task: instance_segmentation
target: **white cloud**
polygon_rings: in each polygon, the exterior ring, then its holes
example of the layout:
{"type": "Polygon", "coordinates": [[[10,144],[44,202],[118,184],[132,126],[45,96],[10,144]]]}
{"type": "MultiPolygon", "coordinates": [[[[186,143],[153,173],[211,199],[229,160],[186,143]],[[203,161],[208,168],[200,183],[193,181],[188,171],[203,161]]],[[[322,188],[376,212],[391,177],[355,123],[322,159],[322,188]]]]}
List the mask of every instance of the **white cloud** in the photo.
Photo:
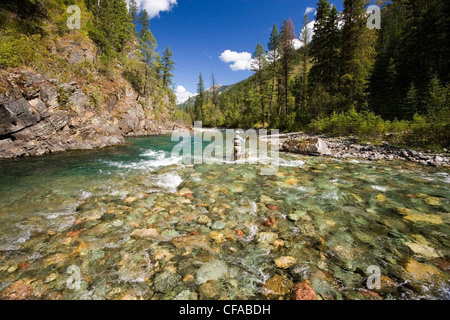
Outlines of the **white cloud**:
{"type": "Polygon", "coordinates": [[[298,39],[293,39],[292,42],[294,49],[296,50],[300,49],[303,45],[301,41],[298,39]]]}
{"type": "Polygon", "coordinates": [[[160,12],[171,11],[171,9],[177,5],[177,0],[136,0],[138,6],[141,10],[146,9],[149,14],[149,18],[159,17],[160,12]]]}
{"type": "MultiPolygon", "coordinates": [[[[310,22],[305,26],[309,29],[309,35],[308,42],[309,44],[312,40],[314,33],[314,26],[316,21],[314,20],[310,22]]],[[[303,43],[298,39],[294,39],[293,42],[294,48],[297,50],[303,46],[303,43]]],[[[303,32],[303,29],[302,30],[303,32]]]]}
{"type": "Polygon", "coordinates": [[[179,85],[175,90],[174,92],[177,98],[177,104],[179,104],[183,103],[189,99],[191,97],[196,95],[187,91],[183,86],[179,85]]]}
{"type": "Polygon", "coordinates": [[[231,70],[235,71],[244,70],[251,70],[252,60],[252,56],[250,53],[246,52],[241,52],[239,53],[235,51],[227,50],[220,55],[220,58],[223,62],[228,63],[232,63],[230,66],[231,70]]]}
{"type": "Polygon", "coordinates": [[[308,14],[314,12],[315,14],[316,10],[314,7],[313,7],[307,7],[305,11],[305,14],[308,14]]]}

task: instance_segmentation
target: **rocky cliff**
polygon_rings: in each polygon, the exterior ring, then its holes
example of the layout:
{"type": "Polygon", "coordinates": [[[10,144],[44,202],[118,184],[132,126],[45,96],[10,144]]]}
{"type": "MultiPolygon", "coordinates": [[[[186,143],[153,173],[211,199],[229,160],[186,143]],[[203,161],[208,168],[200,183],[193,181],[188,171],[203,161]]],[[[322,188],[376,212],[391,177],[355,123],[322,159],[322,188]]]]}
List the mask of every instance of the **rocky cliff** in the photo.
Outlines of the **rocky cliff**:
{"type": "Polygon", "coordinates": [[[180,125],[174,123],[176,107],[175,97],[170,87],[162,81],[157,62],[157,52],[152,53],[153,61],[144,61],[141,43],[124,1],[98,2],[78,0],[77,4],[81,11],[81,24],[79,29],[68,29],[67,2],[58,0],[37,1],[25,0],[8,0],[0,2],[0,158],[9,158],[40,155],[68,150],[100,148],[125,143],[125,136],[157,135],[180,125]]]}
{"type": "Polygon", "coordinates": [[[100,148],[125,143],[124,136],[151,135],[159,134],[174,127],[174,123],[170,119],[154,120],[153,113],[145,110],[151,110],[151,105],[143,107],[137,100],[137,94],[131,87],[122,82],[100,109],[92,105],[91,99],[76,82],[60,83],[54,79],[47,79],[41,75],[29,70],[17,70],[13,72],[0,71],[0,158],[8,158],[40,155],[68,150],[100,148]]]}

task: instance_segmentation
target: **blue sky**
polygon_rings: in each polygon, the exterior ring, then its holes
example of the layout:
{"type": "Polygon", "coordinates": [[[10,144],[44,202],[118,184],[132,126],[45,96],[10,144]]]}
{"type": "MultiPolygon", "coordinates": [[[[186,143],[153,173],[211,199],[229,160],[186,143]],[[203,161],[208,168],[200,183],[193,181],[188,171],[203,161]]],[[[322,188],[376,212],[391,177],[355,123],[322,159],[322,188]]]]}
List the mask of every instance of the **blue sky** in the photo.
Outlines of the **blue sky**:
{"type": "MultiPolygon", "coordinates": [[[[151,29],[158,43],[158,51],[162,52],[167,46],[171,48],[177,68],[174,72],[174,84],[180,97],[196,92],[199,74],[202,72],[206,88],[211,85],[211,73],[214,72],[218,83],[225,85],[236,83],[250,76],[252,72],[244,69],[248,69],[249,54],[253,53],[258,42],[266,48],[273,25],[281,26],[284,19],[292,18],[298,36],[303,26],[303,17],[308,7],[316,8],[317,0],[137,0],[142,7],[147,9],[151,16],[151,29]]],[[[342,0],[330,1],[335,4],[342,10],[342,0]]],[[[309,20],[314,20],[314,10],[310,9],[309,20]]]]}

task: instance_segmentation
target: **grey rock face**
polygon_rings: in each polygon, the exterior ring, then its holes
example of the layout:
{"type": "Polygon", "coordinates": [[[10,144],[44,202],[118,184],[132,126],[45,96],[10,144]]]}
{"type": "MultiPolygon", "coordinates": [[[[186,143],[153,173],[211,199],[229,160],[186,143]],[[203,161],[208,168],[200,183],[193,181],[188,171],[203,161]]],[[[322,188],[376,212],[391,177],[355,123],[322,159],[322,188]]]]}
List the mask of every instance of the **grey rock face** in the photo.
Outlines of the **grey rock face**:
{"type": "Polygon", "coordinates": [[[22,98],[18,100],[10,101],[4,104],[0,105],[0,135],[4,135],[9,134],[16,132],[37,122],[40,120],[40,116],[33,113],[31,106],[26,99],[22,98]]]}
{"type": "MultiPolygon", "coordinates": [[[[105,101],[105,105],[92,107],[90,98],[76,82],[59,84],[55,79],[48,80],[38,74],[26,70],[4,75],[8,84],[7,88],[0,93],[0,158],[10,158],[26,156],[34,156],[68,150],[101,148],[125,143],[124,136],[154,135],[159,134],[174,127],[174,123],[163,119],[159,121],[152,119],[154,113],[142,107],[136,100],[137,94],[129,87],[112,95],[109,100],[105,101]],[[59,104],[60,94],[64,94],[66,102],[63,106],[59,104]]],[[[89,52],[84,52],[84,60],[89,52]]]]}

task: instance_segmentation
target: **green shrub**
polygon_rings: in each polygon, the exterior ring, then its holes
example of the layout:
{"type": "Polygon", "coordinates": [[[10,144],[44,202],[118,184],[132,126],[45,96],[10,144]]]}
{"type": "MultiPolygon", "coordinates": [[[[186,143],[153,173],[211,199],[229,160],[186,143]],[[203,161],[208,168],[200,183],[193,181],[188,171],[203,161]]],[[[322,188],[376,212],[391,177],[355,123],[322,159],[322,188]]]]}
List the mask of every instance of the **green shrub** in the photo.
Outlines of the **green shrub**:
{"type": "Polygon", "coordinates": [[[434,108],[433,111],[426,115],[415,114],[411,121],[403,120],[402,121],[396,120],[392,121],[384,120],[379,116],[367,111],[359,112],[352,108],[346,112],[338,113],[334,113],[327,117],[320,117],[311,121],[307,130],[310,133],[325,133],[334,136],[355,136],[362,140],[367,141],[378,142],[382,139],[388,140],[392,143],[396,144],[407,145],[413,147],[437,149],[450,146],[450,109],[447,102],[442,100],[443,107],[439,108],[434,108]]]}
{"type": "Polygon", "coordinates": [[[35,57],[36,51],[36,46],[39,46],[40,35],[27,36],[23,34],[13,34],[12,31],[0,36],[0,66],[7,67],[17,67],[31,64],[35,57]]]}
{"type": "Polygon", "coordinates": [[[312,120],[308,127],[308,131],[314,133],[322,132],[337,136],[335,135],[357,136],[362,139],[376,140],[382,138],[387,133],[390,126],[390,121],[384,121],[380,116],[376,115],[372,112],[365,111],[358,113],[353,107],[346,112],[338,113],[335,112],[331,115],[323,118],[319,118],[312,120]]]}
{"type": "Polygon", "coordinates": [[[187,124],[192,124],[192,121],[190,116],[186,113],[181,110],[176,110],[173,115],[173,120],[176,121],[182,121],[187,124]]]}

